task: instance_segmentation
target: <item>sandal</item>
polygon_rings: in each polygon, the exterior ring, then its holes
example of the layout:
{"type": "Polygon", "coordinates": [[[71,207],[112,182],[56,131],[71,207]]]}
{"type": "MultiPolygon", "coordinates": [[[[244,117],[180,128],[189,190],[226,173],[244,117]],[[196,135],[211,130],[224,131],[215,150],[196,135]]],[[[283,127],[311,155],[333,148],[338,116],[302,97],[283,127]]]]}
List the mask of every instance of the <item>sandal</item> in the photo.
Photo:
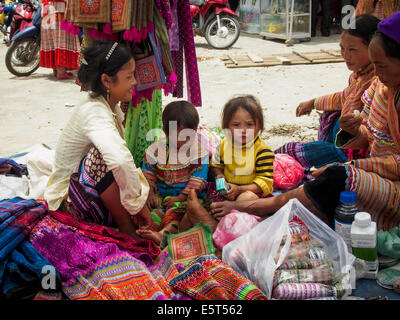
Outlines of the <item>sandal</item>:
{"type": "Polygon", "coordinates": [[[64,73],[66,74],[64,75],[56,78],[59,80],[66,80],[71,79],[75,77],[73,73],[67,72],[68,73],[64,73]]]}

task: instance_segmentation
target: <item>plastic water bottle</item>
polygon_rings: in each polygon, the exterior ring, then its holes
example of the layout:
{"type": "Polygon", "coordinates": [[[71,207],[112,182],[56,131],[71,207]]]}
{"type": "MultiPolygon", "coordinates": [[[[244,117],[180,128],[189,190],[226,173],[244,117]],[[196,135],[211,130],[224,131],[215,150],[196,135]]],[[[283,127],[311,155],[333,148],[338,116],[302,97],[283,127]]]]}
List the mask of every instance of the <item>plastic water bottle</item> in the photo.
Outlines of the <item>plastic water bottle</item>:
{"type": "Polygon", "coordinates": [[[355,215],[355,218],[353,224],[352,222],[351,231],[352,251],[354,256],[358,258],[363,260],[367,265],[368,270],[366,274],[362,277],[372,279],[376,279],[379,264],[377,252],[377,230],[375,222],[371,221],[371,217],[369,213],[364,212],[360,212],[355,215]]]}
{"type": "Polygon", "coordinates": [[[358,211],[356,207],[357,197],[357,193],[350,191],[344,191],[340,193],[340,204],[336,207],[335,212],[335,231],[342,237],[346,244],[348,249],[350,253],[352,249],[351,240],[351,227],[355,216],[358,211]]]}

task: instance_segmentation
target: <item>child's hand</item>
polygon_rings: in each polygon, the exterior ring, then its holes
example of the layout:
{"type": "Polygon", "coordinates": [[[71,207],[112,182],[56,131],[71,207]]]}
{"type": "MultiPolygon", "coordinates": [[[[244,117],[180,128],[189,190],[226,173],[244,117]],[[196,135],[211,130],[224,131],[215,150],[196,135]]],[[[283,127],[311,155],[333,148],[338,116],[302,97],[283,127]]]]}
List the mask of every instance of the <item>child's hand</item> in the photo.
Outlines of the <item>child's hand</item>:
{"type": "Polygon", "coordinates": [[[169,197],[163,200],[163,206],[169,209],[173,206],[175,202],[181,202],[186,200],[186,198],[185,196],[180,194],[179,196],[169,197]]]}
{"type": "Polygon", "coordinates": [[[234,184],[228,183],[230,185],[231,189],[228,191],[226,196],[228,200],[234,201],[237,197],[238,196],[241,194],[241,190],[240,186],[234,184]]]}

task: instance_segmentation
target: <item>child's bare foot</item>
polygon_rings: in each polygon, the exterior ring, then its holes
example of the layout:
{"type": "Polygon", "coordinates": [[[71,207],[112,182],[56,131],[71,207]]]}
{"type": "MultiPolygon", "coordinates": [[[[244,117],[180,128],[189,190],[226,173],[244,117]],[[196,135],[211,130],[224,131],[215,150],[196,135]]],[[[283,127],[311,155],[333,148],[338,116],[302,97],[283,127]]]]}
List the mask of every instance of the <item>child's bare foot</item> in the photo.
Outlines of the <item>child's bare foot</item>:
{"type": "Polygon", "coordinates": [[[197,195],[194,189],[190,189],[187,201],[186,214],[192,225],[192,226],[196,225],[201,222],[206,225],[210,226],[213,232],[214,232],[217,226],[218,222],[213,218],[211,216],[203,206],[199,203],[197,195]]]}
{"type": "Polygon", "coordinates": [[[154,241],[157,245],[160,245],[162,240],[162,236],[164,236],[159,232],[154,231],[146,229],[139,229],[135,231],[137,232],[136,233],[142,238],[154,241]]]}

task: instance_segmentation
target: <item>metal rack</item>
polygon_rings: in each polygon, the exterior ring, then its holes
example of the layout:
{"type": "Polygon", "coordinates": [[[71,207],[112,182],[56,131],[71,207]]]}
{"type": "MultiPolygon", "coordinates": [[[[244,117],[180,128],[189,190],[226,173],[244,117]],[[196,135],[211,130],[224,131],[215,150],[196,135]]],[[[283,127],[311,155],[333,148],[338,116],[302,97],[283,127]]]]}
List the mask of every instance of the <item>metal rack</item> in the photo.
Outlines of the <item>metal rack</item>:
{"type": "Polygon", "coordinates": [[[294,39],[303,39],[307,41],[311,41],[311,0],[260,0],[260,35],[267,38],[271,38],[284,39],[288,45],[294,43],[294,39]]]}

